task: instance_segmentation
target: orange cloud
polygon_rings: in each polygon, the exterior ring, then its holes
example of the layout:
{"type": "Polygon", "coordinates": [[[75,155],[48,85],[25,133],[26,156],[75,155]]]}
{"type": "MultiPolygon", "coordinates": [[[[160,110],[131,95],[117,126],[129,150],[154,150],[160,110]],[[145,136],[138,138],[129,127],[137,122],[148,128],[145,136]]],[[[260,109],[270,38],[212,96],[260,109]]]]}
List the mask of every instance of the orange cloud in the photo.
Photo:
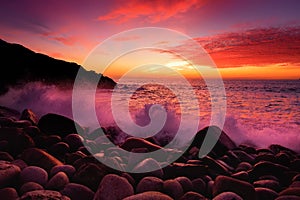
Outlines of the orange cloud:
{"type": "Polygon", "coordinates": [[[129,1],[121,1],[118,7],[113,10],[105,15],[98,17],[98,20],[103,21],[109,20],[113,20],[118,23],[122,23],[135,18],[144,17],[147,21],[151,23],[155,23],[166,20],[178,14],[186,12],[193,8],[198,7],[204,4],[204,0],[163,0],[165,1],[157,0],[142,0],[144,1],[136,0],[129,1]]]}

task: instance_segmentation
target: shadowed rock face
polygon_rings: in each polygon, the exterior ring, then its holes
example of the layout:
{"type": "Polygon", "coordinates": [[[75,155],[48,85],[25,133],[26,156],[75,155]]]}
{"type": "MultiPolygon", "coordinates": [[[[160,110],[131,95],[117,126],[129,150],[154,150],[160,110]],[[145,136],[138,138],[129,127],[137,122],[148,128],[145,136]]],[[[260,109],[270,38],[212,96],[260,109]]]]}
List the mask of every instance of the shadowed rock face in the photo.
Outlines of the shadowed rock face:
{"type": "Polygon", "coordinates": [[[101,76],[101,80],[99,82],[99,87],[104,88],[113,88],[116,84],[113,80],[109,78],[96,73],[93,71],[86,71],[78,64],[55,59],[43,54],[36,53],[18,44],[14,44],[8,43],[0,39],[0,57],[2,65],[4,70],[5,67],[5,72],[0,73],[0,94],[5,94],[10,86],[16,86],[21,85],[25,83],[36,81],[40,81],[49,84],[55,84],[64,87],[72,87],[73,83],[75,79],[79,69],[83,70],[86,74],[87,80],[91,79],[95,80],[101,76]]]}
{"type": "Polygon", "coordinates": [[[206,127],[198,132],[195,136],[187,152],[189,152],[193,147],[200,148],[201,148],[202,144],[204,140],[208,135],[207,134],[209,128],[212,130],[210,136],[209,134],[210,139],[214,139],[218,141],[217,142],[214,146],[212,150],[212,151],[208,154],[212,156],[216,155],[220,156],[223,155],[229,150],[236,148],[236,145],[229,137],[225,132],[220,130],[219,128],[215,126],[211,126],[211,127],[206,127]],[[221,133],[218,139],[218,132],[222,132],[221,133]]]}

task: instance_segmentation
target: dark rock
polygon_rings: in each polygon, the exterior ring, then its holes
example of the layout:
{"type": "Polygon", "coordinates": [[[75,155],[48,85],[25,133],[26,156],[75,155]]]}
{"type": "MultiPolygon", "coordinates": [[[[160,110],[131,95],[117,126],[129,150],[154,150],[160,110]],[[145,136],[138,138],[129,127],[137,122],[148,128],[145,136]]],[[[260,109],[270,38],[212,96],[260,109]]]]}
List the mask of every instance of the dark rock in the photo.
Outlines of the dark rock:
{"type": "Polygon", "coordinates": [[[294,176],[292,180],[293,182],[296,181],[300,181],[300,174],[298,174],[294,176]]]}
{"type": "Polygon", "coordinates": [[[66,164],[68,164],[72,165],[78,160],[82,158],[85,158],[86,156],[85,154],[80,151],[78,151],[71,153],[67,153],[65,157],[66,164]]]}
{"type": "Polygon", "coordinates": [[[295,195],[300,197],[300,187],[291,187],[289,188],[288,188],[284,190],[279,193],[279,196],[288,195],[295,195]]]}
{"type": "Polygon", "coordinates": [[[243,162],[254,163],[254,159],[256,159],[251,155],[241,150],[233,150],[234,153],[236,153],[234,154],[238,156],[239,160],[241,160],[243,162]]]}
{"type": "Polygon", "coordinates": [[[62,191],[61,189],[61,194],[65,195],[66,196],[70,197],[71,200],[92,200],[94,197],[95,193],[89,188],[83,185],[74,183],[70,183],[66,185],[62,191]]]}
{"type": "Polygon", "coordinates": [[[61,140],[62,140],[60,136],[56,135],[49,135],[51,136],[46,136],[45,139],[45,143],[43,147],[43,148],[47,148],[47,149],[53,145],[57,143],[61,142],[61,140]]]}
{"type": "Polygon", "coordinates": [[[275,158],[277,163],[280,164],[287,166],[291,165],[290,164],[290,161],[291,159],[288,154],[283,152],[278,152],[280,153],[276,154],[275,158]]]}
{"type": "Polygon", "coordinates": [[[223,192],[219,194],[212,199],[215,200],[243,200],[243,198],[239,196],[239,195],[233,192],[223,192]]]}
{"type": "Polygon", "coordinates": [[[269,149],[276,154],[280,152],[281,151],[286,151],[291,153],[295,155],[297,154],[296,152],[286,147],[276,144],[273,144],[269,146],[269,149]]]}
{"type": "Polygon", "coordinates": [[[268,188],[273,190],[277,192],[281,190],[281,187],[278,181],[272,180],[260,180],[256,181],[253,183],[254,187],[259,187],[268,188]]]}
{"type": "Polygon", "coordinates": [[[60,161],[51,155],[44,151],[40,149],[34,148],[29,148],[31,149],[26,149],[21,155],[21,159],[25,161],[28,165],[31,165],[38,166],[44,169],[48,172],[50,172],[51,168],[57,165],[64,165],[60,161]]]}
{"type": "Polygon", "coordinates": [[[135,187],[136,183],[135,179],[129,174],[127,173],[122,173],[121,176],[122,177],[126,178],[129,183],[134,187],[135,187]]]}
{"type": "Polygon", "coordinates": [[[123,149],[130,152],[133,150],[131,149],[140,148],[146,148],[150,151],[154,151],[162,149],[161,148],[161,147],[146,140],[141,138],[129,137],[131,138],[127,138],[123,144],[119,146],[123,149]]]}
{"type": "Polygon", "coordinates": [[[188,192],[193,190],[193,184],[191,180],[189,178],[181,176],[182,177],[178,177],[174,179],[179,182],[181,185],[184,193],[188,192]]]}
{"type": "Polygon", "coordinates": [[[20,112],[11,108],[6,107],[2,106],[0,106],[0,117],[12,118],[13,119],[18,119],[20,115],[20,112]]]}
{"type": "Polygon", "coordinates": [[[136,192],[138,193],[142,193],[148,191],[157,191],[161,192],[162,191],[164,182],[160,179],[156,177],[144,177],[138,184],[136,188],[136,192]]]}
{"type": "Polygon", "coordinates": [[[36,126],[29,126],[25,128],[24,127],[24,132],[30,136],[32,138],[33,138],[41,134],[40,129],[36,126]]]}
{"type": "Polygon", "coordinates": [[[172,164],[164,168],[163,167],[164,173],[166,178],[174,178],[182,176],[188,177],[190,179],[194,179],[202,176],[206,174],[208,174],[208,168],[206,165],[196,164],[175,163],[172,163],[172,164]]]}
{"type": "Polygon", "coordinates": [[[69,145],[70,149],[72,152],[78,150],[79,147],[83,146],[83,140],[82,136],[81,136],[77,134],[70,134],[63,138],[64,142],[65,142],[69,145]]]}
{"type": "MultiPolygon", "coordinates": [[[[0,115],[0,127],[12,127],[12,125],[13,125],[15,120],[11,119],[13,118],[7,117],[1,117],[0,115]]],[[[1,112],[1,108],[0,110],[1,112]]]]}
{"type": "Polygon", "coordinates": [[[34,190],[36,191],[32,191],[28,192],[21,196],[22,197],[18,200],[71,200],[71,199],[67,197],[56,191],[46,190],[34,190]]]}
{"type": "Polygon", "coordinates": [[[84,133],[84,129],[77,123],[71,119],[67,117],[60,115],[52,113],[50,113],[41,117],[38,123],[38,127],[39,127],[41,131],[49,135],[58,135],[62,137],[63,138],[69,134],[76,133],[82,134],[84,133]]]}
{"type": "Polygon", "coordinates": [[[266,175],[259,177],[258,180],[273,180],[279,182],[278,178],[274,176],[270,175],[266,175]]]}
{"type": "Polygon", "coordinates": [[[268,199],[269,200],[276,199],[278,197],[278,193],[271,189],[262,187],[259,187],[255,188],[257,199],[258,200],[264,200],[268,199]]]}
{"type": "Polygon", "coordinates": [[[17,128],[0,128],[0,141],[2,140],[6,140],[8,143],[8,150],[11,155],[15,157],[16,156],[22,152],[23,150],[34,146],[35,145],[34,142],[31,137],[24,133],[23,129],[17,128]]]}
{"type": "Polygon", "coordinates": [[[36,115],[33,111],[29,109],[26,109],[22,111],[20,118],[20,120],[27,120],[31,122],[32,124],[33,125],[37,125],[38,121],[38,117],[36,115]]]}
{"type": "Polygon", "coordinates": [[[167,180],[165,181],[164,181],[163,185],[163,189],[164,193],[168,195],[174,199],[179,199],[182,195],[183,197],[183,190],[179,182],[175,180],[167,180]]]}
{"type": "Polygon", "coordinates": [[[134,167],[133,172],[138,172],[136,173],[142,172],[146,172],[141,174],[144,176],[154,176],[160,178],[162,178],[164,174],[163,170],[160,168],[160,164],[155,160],[152,158],[147,158],[134,167]],[[158,170],[153,171],[151,170],[155,168],[158,170]]]}
{"type": "Polygon", "coordinates": [[[40,184],[33,182],[27,182],[25,183],[21,186],[19,191],[21,195],[22,195],[28,192],[38,190],[42,190],[44,189],[43,186],[40,185],[40,184]]]}
{"type": "Polygon", "coordinates": [[[124,200],[173,200],[172,198],[165,194],[155,191],[149,191],[147,192],[146,192],[130,196],[123,199],[124,200]]]}
{"type": "Polygon", "coordinates": [[[76,172],[73,177],[74,182],[82,184],[87,186],[90,188],[94,191],[96,191],[100,182],[102,179],[107,173],[107,171],[102,168],[101,169],[101,165],[97,165],[93,163],[89,163],[80,167],[76,172]]]}
{"type": "Polygon", "coordinates": [[[9,145],[8,141],[4,140],[1,140],[0,143],[0,151],[8,152],[9,150],[9,145]]]}
{"type": "Polygon", "coordinates": [[[53,145],[49,148],[49,153],[50,153],[56,157],[59,158],[64,158],[65,154],[70,152],[70,148],[68,144],[64,142],[61,142],[57,143],[53,145]]]}
{"type": "Polygon", "coordinates": [[[211,152],[206,152],[210,155],[213,153],[219,156],[221,156],[223,155],[229,150],[236,148],[236,146],[234,142],[230,139],[226,133],[220,130],[221,129],[215,126],[211,126],[203,129],[198,132],[193,139],[193,141],[187,151],[188,153],[190,149],[194,147],[200,148],[201,147],[204,140],[207,136],[207,139],[213,140],[217,141],[211,152]],[[210,130],[211,135],[207,135],[208,130],[210,130]]]}
{"type": "Polygon", "coordinates": [[[110,200],[114,199],[116,200],[120,200],[133,195],[134,194],[134,190],[130,183],[124,178],[117,175],[112,174],[108,174],[103,178],[95,195],[94,200],[110,200]]]}
{"type": "Polygon", "coordinates": [[[28,166],[21,171],[20,175],[20,179],[22,183],[30,182],[34,182],[40,184],[40,185],[45,186],[48,180],[48,176],[47,172],[43,169],[39,167],[35,166],[28,166]]]}
{"type": "Polygon", "coordinates": [[[54,190],[60,190],[64,188],[69,182],[69,179],[67,175],[63,172],[59,172],[53,176],[48,182],[46,186],[47,189],[54,190]]]}
{"type": "Polygon", "coordinates": [[[6,161],[10,161],[10,162],[14,160],[14,159],[9,153],[5,152],[0,152],[0,160],[6,161]]]}
{"type": "Polygon", "coordinates": [[[0,161],[0,188],[5,187],[3,186],[8,186],[13,185],[19,176],[19,175],[21,171],[19,167],[15,165],[11,164],[8,162],[4,161],[0,161]]]}
{"type": "Polygon", "coordinates": [[[288,187],[296,187],[300,188],[300,181],[296,181],[292,182],[292,184],[288,187]]]}
{"type": "Polygon", "coordinates": [[[224,192],[230,191],[235,193],[242,197],[245,200],[252,200],[256,198],[255,192],[254,188],[250,183],[236,179],[229,177],[223,176],[219,176],[215,179],[215,183],[213,189],[213,196],[216,196],[221,193],[224,192]]]}
{"type": "Polygon", "coordinates": [[[255,163],[257,163],[261,161],[267,161],[271,162],[276,163],[276,159],[274,155],[270,153],[262,153],[264,154],[259,154],[255,159],[255,163]]]}
{"type": "Polygon", "coordinates": [[[300,172],[300,157],[299,159],[295,159],[291,162],[290,167],[291,169],[296,171],[299,172],[300,172]]]}
{"type": "Polygon", "coordinates": [[[203,163],[207,165],[208,167],[208,169],[212,174],[217,175],[229,175],[230,173],[228,169],[216,160],[208,156],[206,156],[202,158],[203,163]]]}
{"type": "Polygon", "coordinates": [[[241,180],[248,182],[249,182],[249,176],[247,172],[243,171],[239,171],[239,172],[232,174],[231,177],[241,180]]]}
{"type": "Polygon", "coordinates": [[[76,169],[71,165],[57,165],[59,166],[55,166],[51,169],[50,174],[51,177],[58,173],[59,172],[63,172],[70,178],[72,178],[74,174],[76,171],[76,169]]]}
{"type": "Polygon", "coordinates": [[[206,192],[206,187],[207,189],[206,183],[201,179],[203,178],[197,178],[193,180],[192,179],[193,191],[194,191],[201,194],[205,194],[206,192]]]}
{"type": "Polygon", "coordinates": [[[0,190],[0,194],[1,200],[15,200],[19,199],[19,197],[17,191],[13,188],[3,188],[1,189],[0,190]]]}
{"type": "Polygon", "coordinates": [[[242,171],[247,171],[251,169],[252,167],[252,165],[250,163],[246,162],[242,162],[240,163],[239,163],[235,171],[237,172],[242,171]]]}
{"type": "Polygon", "coordinates": [[[277,164],[267,161],[262,161],[255,164],[252,170],[249,171],[249,175],[252,179],[256,179],[256,181],[258,177],[266,175],[272,175],[280,179],[280,180],[285,178],[284,173],[285,172],[289,170],[288,168],[282,165],[277,164]]]}
{"type": "Polygon", "coordinates": [[[190,191],[186,193],[179,199],[182,200],[207,200],[207,198],[206,198],[202,195],[198,193],[190,191]]]}
{"type": "Polygon", "coordinates": [[[22,170],[28,166],[24,161],[20,159],[17,159],[11,162],[11,163],[17,166],[22,170]]]}
{"type": "Polygon", "coordinates": [[[13,127],[20,128],[26,128],[33,125],[32,124],[30,121],[26,120],[17,120],[19,121],[15,121],[14,120],[13,127]]]}
{"type": "Polygon", "coordinates": [[[300,200],[300,197],[295,195],[283,195],[278,197],[274,200],[300,200]]]}

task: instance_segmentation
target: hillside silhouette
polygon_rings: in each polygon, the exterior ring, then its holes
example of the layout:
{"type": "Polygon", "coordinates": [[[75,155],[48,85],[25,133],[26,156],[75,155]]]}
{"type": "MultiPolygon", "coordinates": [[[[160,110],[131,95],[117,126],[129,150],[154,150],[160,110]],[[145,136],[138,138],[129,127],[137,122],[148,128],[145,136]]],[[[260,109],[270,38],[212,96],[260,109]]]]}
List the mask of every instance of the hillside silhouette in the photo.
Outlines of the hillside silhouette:
{"type": "Polygon", "coordinates": [[[86,80],[98,80],[101,75],[101,78],[98,84],[98,88],[113,88],[116,84],[111,78],[104,76],[93,71],[88,71],[78,64],[61,60],[55,59],[46,55],[35,52],[19,44],[9,43],[5,41],[0,39],[0,54],[1,62],[0,85],[0,94],[6,93],[10,87],[19,87],[29,82],[39,81],[48,84],[53,84],[57,85],[61,87],[72,87],[77,74],[79,69],[84,71],[86,75],[86,80]]]}

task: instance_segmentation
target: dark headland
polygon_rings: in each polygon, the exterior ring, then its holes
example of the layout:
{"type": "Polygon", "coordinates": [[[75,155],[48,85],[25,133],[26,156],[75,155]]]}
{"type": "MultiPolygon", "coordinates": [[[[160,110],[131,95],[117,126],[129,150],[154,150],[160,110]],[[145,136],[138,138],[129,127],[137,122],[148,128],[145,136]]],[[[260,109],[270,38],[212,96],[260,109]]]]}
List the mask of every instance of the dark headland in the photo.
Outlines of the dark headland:
{"type": "MultiPolygon", "coordinates": [[[[146,158],[132,165],[133,158],[122,156],[117,148],[105,148],[108,144],[97,138],[97,134],[87,135],[86,130],[71,119],[61,115],[50,113],[39,117],[30,109],[19,111],[0,105],[0,200],[34,200],[38,199],[45,200],[166,200],[202,200],[206,199],[223,200],[267,200],[271,199],[284,200],[295,200],[300,199],[300,155],[287,147],[274,144],[264,148],[260,148],[246,144],[235,144],[226,133],[222,131],[221,136],[211,152],[203,158],[198,157],[199,149],[207,133],[207,127],[196,134],[190,147],[174,162],[156,171],[145,173],[128,173],[121,171],[130,164],[133,169],[143,169],[153,165],[159,166],[166,161],[146,158]],[[98,161],[95,156],[103,156],[115,165],[117,169],[110,168],[98,161]],[[98,146],[101,146],[101,153],[96,151],[98,146]],[[94,155],[90,152],[98,152],[94,155]]],[[[18,87],[28,82],[41,81],[47,84],[63,83],[71,86],[78,70],[81,66],[76,64],[54,59],[47,56],[33,52],[20,45],[8,43],[0,39],[1,59],[0,88],[3,95],[10,87],[18,87]]],[[[128,151],[139,153],[154,151],[165,148],[152,138],[145,139],[129,137],[118,146],[128,151]]],[[[107,77],[103,77],[99,87],[114,88],[115,82],[107,77]]],[[[103,128],[107,138],[113,138],[110,132],[103,128]]],[[[100,76],[94,72],[87,72],[94,76],[100,76]]],[[[216,132],[219,127],[213,127],[216,132]]]]}

